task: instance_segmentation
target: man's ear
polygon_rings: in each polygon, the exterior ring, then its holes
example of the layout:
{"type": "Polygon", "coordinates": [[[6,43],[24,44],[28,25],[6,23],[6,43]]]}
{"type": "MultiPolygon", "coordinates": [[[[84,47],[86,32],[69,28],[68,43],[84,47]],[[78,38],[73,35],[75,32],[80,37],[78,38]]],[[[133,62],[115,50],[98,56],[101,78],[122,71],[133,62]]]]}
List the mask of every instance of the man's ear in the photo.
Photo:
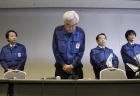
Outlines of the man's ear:
{"type": "Polygon", "coordinates": [[[96,40],[96,43],[98,43],[98,40],[96,40]]]}
{"type": "Polygon", "coordinates": [[[9,42],[9,39],[6,40],[9,42]]]}

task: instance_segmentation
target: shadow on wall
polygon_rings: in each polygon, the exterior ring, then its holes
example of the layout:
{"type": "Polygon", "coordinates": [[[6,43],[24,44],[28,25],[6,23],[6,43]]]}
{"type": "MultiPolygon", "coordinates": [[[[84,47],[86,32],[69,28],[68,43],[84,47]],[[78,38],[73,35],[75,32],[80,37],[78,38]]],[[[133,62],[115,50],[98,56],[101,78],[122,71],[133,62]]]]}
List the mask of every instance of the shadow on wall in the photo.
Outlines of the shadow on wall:
{"type": "MultiPolygon", "coordinates": [[[[50,59],[46,60],[28,60],[25,67],[25,71],[27,74],[27,79],[37,79],[49,77],[54,77],[55,71],[54,63],[54,59],[50,59]]],[[[84,60],[82,61],[83,65],[84,79],[89,79],[89,78],[93,79],[95,78],[92,66],[91,65],[89,62],[89,60],[84,60]]],[[[0,67],[0,78],[3,78],[4,71],[2,67],[0,67]]],[[[119,60],[120,62],[120,66],[119,68],[124,70],[124,66],[122,61],[121,63],[121,60],[119,60]]]]}

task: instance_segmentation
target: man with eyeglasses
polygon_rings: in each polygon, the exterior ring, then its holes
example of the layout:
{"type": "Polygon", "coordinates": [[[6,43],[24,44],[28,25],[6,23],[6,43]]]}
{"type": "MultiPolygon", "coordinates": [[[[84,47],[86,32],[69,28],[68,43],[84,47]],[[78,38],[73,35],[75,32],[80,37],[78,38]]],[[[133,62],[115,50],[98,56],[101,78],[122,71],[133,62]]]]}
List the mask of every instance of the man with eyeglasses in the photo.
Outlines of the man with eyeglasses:
{"type": "Polygon", "coordinates": [[[90,54],[90,62],[93,67],[93,68],[95,75],[95,79],[100,79],[100,71],[106,68],[109,68],[109,70],[113,71],[113,68],[118,68],[119,64],[118,57],[114,54],[113,50],[107,47],[106,46],[107,37],[106,36],[104,33],[101,33],[96,36],[96,41],[98,45],[96,48],[91,49],[90,54]]]}
{"type": "Polygon", "coordinates": [[[82,79],[83,77],[83,72],[82,68],[83,66],[81,62],[81,60],[83,56],[85,48],[85,34],[83,29],[77,26],[78,21],[79,23],[79,18],[78,14],[74,11],[68,11],[64,13],[63,17],[64,21],[64,25],[58,26],[55,29],[53,37],[53,44],[52,44],[54,56],[56,61],[55,66],[56,70],[55,71],[55,76],[59,76],[63,79],[67,79],[70,77],[68,76],[74,75],[78,76],[79,79],[82,79]]]}

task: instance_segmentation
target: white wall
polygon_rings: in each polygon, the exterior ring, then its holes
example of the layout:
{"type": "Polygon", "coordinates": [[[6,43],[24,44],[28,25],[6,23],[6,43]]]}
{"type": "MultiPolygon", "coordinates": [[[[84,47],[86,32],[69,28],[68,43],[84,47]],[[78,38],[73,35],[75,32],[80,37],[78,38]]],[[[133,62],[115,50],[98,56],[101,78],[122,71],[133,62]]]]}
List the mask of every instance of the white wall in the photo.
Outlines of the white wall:
{"type": "Polygon", "coordinates": [[[68,7],[72,8],[70,7],[83,8],[140,8],[140,1],[138,0],[0,0],[0,8],[32,8],[47,7],[68,7]]]}
{"type": "MultiPolygon", "coordinates": [[[[11,29],[15,30],[18,34],[18,42],[19,42],[25,45],[27,49],[27,53],[28,57],[26,65],[25,70],[27,73],[27,78],[38,78],[45,77],[54,76],[54,61],[55,63],[54,57],[52,51],[52,37],[54,29],[57,26],[63,24],[63,20],[62,17],[64,12],[70,10],[76,10],[80,17],[80,21],[78,25],[78,26],[82,27],[85,31],[86,37],[86,47],[84,55],[82,60],[83,62],[84,68],[84,74],[85,78],[94,78],[93,69],[92,71],[92,66],[90,65],[89,56],[90,51],[92,48],[97,46],[95,39],[96,36],[100,33],[104,33],[106,34],[108,39],[107,44],[108,47],[113,49],[115,54],[117,55],[120,61],[120,69],[124,69],[121,56],[120,53],[121,46],[126,43],[126,40],[124,36],[126,30],[131,29],[135,30],[137,33],[137,37],[136,42],[139,43],[140,41],[140,27],[139,29],[140,21],[140,10],[138,9],[105,9],[79,8],[28,8],[22,9],[0,9],[0,50],[4,45],[8,44],[8,43],[5,38],[5,34],[7,30],[11,29]]],[[[3,70],[0,66],[0,76],[1,78],[3,74],[3,70]]]]}

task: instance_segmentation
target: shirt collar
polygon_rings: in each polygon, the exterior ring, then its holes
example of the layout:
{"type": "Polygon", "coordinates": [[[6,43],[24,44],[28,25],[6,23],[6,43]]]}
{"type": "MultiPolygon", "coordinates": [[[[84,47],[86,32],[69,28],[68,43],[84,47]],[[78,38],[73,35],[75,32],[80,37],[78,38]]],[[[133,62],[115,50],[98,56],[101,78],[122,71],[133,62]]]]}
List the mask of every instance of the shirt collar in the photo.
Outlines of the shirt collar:
{"type": "Polygon", "coordinates": [[[15,47],[16,45],[17,44],[12,45],[11,43],[10,46],[11,47],[15,47]]]}
{"type": "Polygon", "coordinates": [[[136,43],[132,42],[134,43],[130,42],[129,43],[129,44],[134,45],[136,43]]]}
{"type": "Polygon", "coordinates": [[[105,46],[103,47],[98,45],[99,48],[104,48],[105,50],[105,46]]]}

